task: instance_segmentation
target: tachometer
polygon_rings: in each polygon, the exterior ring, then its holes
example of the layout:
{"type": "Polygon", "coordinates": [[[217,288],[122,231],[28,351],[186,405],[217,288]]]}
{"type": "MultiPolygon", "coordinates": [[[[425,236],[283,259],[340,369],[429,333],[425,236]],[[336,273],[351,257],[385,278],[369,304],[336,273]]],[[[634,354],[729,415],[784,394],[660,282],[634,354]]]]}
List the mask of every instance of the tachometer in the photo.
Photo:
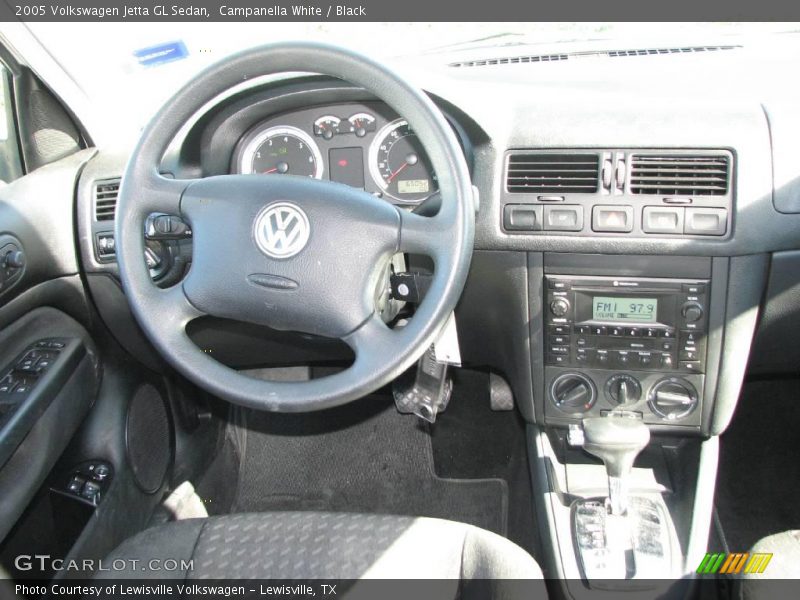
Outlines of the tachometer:
{"type": "Polygon", "coordinates": [[[308,134],[297,128],[289,126],[276,126],[264,130],[258,133],[247,142],[242,151],[239,163],[239,172],[246,174],[287,174],[310,177],[320,179],[323,173],[323,161],[318,146],[308,134]]]}
{"type": "Polygon", "coordinates": [[[419,203],[438,190],[438,182],[420,141],[405,119],[398,119],[383,127],[377,134],[370,147],[369,154],[369,166],[372,177],[385,194],[401,202],[419,203]]]}

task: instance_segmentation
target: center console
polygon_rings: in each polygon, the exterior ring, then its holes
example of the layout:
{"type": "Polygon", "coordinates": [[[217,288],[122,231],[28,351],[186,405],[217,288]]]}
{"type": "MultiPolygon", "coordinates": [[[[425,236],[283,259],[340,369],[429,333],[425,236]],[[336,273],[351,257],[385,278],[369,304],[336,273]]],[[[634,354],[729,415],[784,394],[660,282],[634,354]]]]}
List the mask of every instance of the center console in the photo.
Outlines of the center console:
{"type": "Polygon", "coordinates": [[[529,287],[529,303],[540,308],[531,318],[532,362],[536,415],[538,423],[564,428],[578,423],[583,419],[621,410],[641,419],[656,432],[703,434],[708,427],[718,376],[728,282],[727,258],[543,253],[534,257],[528,273],[534,280],[529,287]]]}
{"type": "MultiPolygon", "coordinates": [[[[531,428],[531,462],[535,489],[544,490],[537,506],[555,558],[554,572],[568,581],[569,596],[580,597],[583,592],[605,592],[611,597],[623,590],[656,590],[659,579],[680,579],[692,572],[698,552],[705,551],[714,489],[703,481],[713,481],[716,468],[716,438],[703,441],[712,427],[720,371],[730,271],[730,258],[545,253],[528,256],[532,376],[537,427],[531,428]]],[[[664,594],[682,598],[683,589],[664,594]]]]}
{"type": "Polygon", "coordinates": [[[697,409],[703,389],[706,366],[706,335],[708,327],[708,304],[709,280],[703,279],[546,275],[545,279],[544,314],[546,337],[545,358],[546,416],[556,419],[572,416],[601,415],[617,408],[635,412],[649,423],[677,422],[699,426],[701,413],[697,409]]]}

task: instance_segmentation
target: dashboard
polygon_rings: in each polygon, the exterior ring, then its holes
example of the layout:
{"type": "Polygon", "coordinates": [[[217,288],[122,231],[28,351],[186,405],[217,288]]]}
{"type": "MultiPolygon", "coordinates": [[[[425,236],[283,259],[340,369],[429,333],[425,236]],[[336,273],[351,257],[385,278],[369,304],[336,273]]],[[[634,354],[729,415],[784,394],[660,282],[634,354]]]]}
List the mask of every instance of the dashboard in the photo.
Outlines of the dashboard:
{"type": "MultiPolygon", "coordinates": [[[[767,283],[769,255],[800,248],[800,208],[790,206],[787,181],[799,180],[796,167],[784,173],[775,157],[793,157],[788,148],[800,132],[792,109],[726,92],[722,78],[714,78],[725,101],[713,96],[661,95],[657,79],[672,67],[686,77],[708,78],[707,64],[684,57],[631,59],[620,72],[620,62],[580,61],[559,65],[558,74],[531,66],[441,67],[429,76],[421,66],[416,76],[456,131],[480,197],[471,273],[456,317],[464,364],[486,365],[507,377],[523,415],[530,421],[560,426],[619,407],[642,413],[655,428],[669,433],[708,434],[723,430],[735,404],[757,318],[757,307],[767,283]]],[[[411,209],[437,192],[438,184],[427,155],[400,115],[365,91],[327,78],[289,77],[257,85],[216,102],[190,126],[163,160],[162,169],[180,179],[244,173],[255,177],[306,176],[349,185],[411,209]]],[[[82,257],[95,298],[103,298],[107,322],[123,323],[121,291],[107,282],[118,273],[113,255],[103,255],[96,245],[113,231],[113,193],[126,158],[102,152],[85,168],[79,188],[82,257]]],[[[192,333],[217,355],[236,367],[290,363],[283,338],[267,349],[268,332],[257,336],[225,324],[210,323],[192,333]]],[[[162,263],[190,268],[191,239],[160,240],[162,263]]],[[[302,352],[329,359],[333,350],[315,346],[302,352]]]]}
{"type": "Polygon", "coordinates": [[[437,180],[424,149],[407,121],[393,113],[385,104],[375,102],[333,104],[291,111],[262,120],[248,129],[236,144],[230,167],[230,173],[264,176],[294,175],[334,181],[362,189],[396,204],[415,205],[425,200],[438,190],[437,180]]]}

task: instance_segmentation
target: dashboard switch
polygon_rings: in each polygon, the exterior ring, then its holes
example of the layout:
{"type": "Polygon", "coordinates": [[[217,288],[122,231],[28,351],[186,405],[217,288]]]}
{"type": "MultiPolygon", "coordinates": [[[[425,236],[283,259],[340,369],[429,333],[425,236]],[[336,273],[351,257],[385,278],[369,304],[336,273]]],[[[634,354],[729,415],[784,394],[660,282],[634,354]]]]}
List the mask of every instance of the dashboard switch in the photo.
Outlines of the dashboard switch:
{"type": "Polygon", "coordinates": [[[620,232],[624,233],[631,232],[633,228],[633,207],[629,206],[606,206],[598,205],[593,208],[592,229],[597,232],[620,232]]]}
{"type": "Polygon", "coordinates": [[[642,228],[645,233],[656,234],[679,234],[683,233],[684,225],[684,217],[685,209],[682,207],[645,207],[643,211],[643,217],[642,228]]]}
{"type": "Polygon", "coordinates": [[[542,207],[516,204],[511,204],[504,207],[503,225],[506,230],[511,231],[538,231],[542,229],[542,207]]]}
{"type": "Polygon", "coordinates": [[[581,231],[583,227],[583,207],[571,205],[569,206],[544,206],[544,228],[548,231],[581,231]]]}
{"type": "Polygon", "coordinates": [[[115,255],[116,249],[115,238],[113,232],[104,232],[96,234],[96,245],[98,258],[102,260],[107,260],[113,258],[115,255]]]}
{"type": "Polygon", "coordinates": [[[684,229],[684,233],[698,235],[710,235],[719,236],[724,235],[727,231],[727,210],[722,208],[686,208],[686,219],[684,229]]]}

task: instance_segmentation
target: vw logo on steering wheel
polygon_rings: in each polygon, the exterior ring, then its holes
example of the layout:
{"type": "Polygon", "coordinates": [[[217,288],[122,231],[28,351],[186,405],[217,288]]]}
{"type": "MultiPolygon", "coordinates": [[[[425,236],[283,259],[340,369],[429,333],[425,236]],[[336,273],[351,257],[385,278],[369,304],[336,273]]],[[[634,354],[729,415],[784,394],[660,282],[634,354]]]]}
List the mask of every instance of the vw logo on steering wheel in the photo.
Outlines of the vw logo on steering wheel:
{"type": "Polygon", "coordinates": [[[306,245],[310,236],[310,225],[306,213],[297,205],[287,202],[279,202],[267,206],[260,212],[255,221],[254,228],[254,236],[259,249],[268,256],[279,259],[289,258],[299,253],[306,245]]]}

